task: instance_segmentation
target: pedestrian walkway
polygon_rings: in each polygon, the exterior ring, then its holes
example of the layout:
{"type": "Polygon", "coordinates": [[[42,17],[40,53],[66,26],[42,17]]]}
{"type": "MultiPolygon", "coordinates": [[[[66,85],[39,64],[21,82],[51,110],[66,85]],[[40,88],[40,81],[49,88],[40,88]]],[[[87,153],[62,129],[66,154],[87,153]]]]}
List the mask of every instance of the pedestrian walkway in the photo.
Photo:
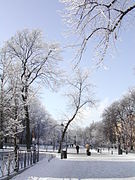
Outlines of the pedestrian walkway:
{"type": "Polygon", "coordinates": [[[53,159],[49,162],[45,159],[44,159],[34,166],[25,171],[21,174],[11,179],[14,180],[96,180],[100,179],[105,180],[115,180],[119,179],[124,180],[135,180],[135,157],[133,154],[123,155],[122,156],[105,154],[105,152],[103,156],[102,154],[96,155],[96,153],[93,153],[92,156],[87,156],[83,154],[78,154],[80,155],[74,154],[68,154],[68,158],[66,159],[60,159],[60,155],[53,159]]]}

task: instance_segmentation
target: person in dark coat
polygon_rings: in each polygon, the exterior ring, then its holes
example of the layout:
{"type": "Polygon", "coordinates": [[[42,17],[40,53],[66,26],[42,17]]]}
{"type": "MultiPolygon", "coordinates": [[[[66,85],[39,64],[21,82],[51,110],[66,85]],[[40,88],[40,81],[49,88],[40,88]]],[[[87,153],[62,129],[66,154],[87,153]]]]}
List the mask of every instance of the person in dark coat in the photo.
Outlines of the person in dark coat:
{"type": "Polygon", "coordinates": [[[76,146],[77,154],[79,154],[79,145],[76,146]]]}

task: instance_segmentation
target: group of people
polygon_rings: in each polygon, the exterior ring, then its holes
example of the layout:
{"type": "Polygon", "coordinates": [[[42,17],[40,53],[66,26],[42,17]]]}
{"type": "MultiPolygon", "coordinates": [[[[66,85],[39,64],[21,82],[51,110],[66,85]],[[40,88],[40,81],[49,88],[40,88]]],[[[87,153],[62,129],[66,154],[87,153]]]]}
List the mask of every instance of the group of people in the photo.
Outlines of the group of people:
{"type": "MultiPolygon", "coordinates": [[[[91,154],[90,149],[90,145],[88,144],[86,144],[85,148],[86,146],[86,153],[89,157],[91,154]]],[[[79,145],[76,145],[76,150],[78,155],[79,153],[79,147],[80,149],[79,145]]]]}

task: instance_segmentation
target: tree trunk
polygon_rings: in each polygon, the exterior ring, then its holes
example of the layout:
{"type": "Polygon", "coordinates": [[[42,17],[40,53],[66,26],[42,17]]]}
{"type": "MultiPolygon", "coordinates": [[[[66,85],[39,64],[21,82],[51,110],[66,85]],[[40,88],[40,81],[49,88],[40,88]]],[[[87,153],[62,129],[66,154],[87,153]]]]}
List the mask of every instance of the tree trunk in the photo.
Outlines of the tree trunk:
{"type": "Polygon", "coordinates": [[[1,110],[0,115],[0,135],[1,133],[0,138],[0,149],[3,149],[3,127],[4,129],[3,124],[3,120],[4,122],[3,117],[4,117],[3,112],[4,107],[3,106],[3,80],[1,80],[1,93],[0,102],[1,100],[0,105],[0,112],[1,110]]]}
{"type": "Polygon", "coordinates": [[[62,133],[62,134],[59,147],[58,152],[59,154],[61,152],[63,143],[64,138],[66,130],[65,132],[65,129],[62,133]]]}
{"type": "Polygon", "coordinates": [[[25,117],[26,131],[26,143],[27,151],[30,151],[31,147],[31,143],[30,132],[30,125],[29,116],[28,105],[25,105],[24,107],[25,113],[25,117]]]}
{"type": "Polygon", "coordinates": [[[60,141],[58,152],[59,154],[61,151],[62,145],[62,141],[60,141]]]}
{"type": "Polygon", "coordinates": [[[0,107],[2,107],[0,115],[0,133],[1,131],[0,140],[0,149],[3,149],[3,106],[0,107]]]}
{"type": "Polygon", "coordinates": [[[122,154],[121,143],[120,137],[118,137],[118,155],[121,155],[122,154]]]}
{"type": "Polygon", "coordinates": [[[0,140],[0,149],[3,149],[3,142],[4,141],[0,140]]]}
{"type": "Polygon", "coordinates": [[[0,140],[0,149],[3,149],[3,113],[1,111],[0,122],[0,133],[1,131],[0,140]]]}
{"type": "Polygon", "coordinates": [[[27,151],[30,151],[31,149],[31,143],[30,130],[30,126],[29,111],[27,102],[28,96],[28,87],[26,82],[26,85],[23,87],[22,92],[22,97],[24,104],[24,109],[25,119],[26,133],[26,143],[27,151]]]}
{"type": "Polygon", "coordinates": [[[59,154],[61,152],[64,139],[65,135],[66,132],[71,121],[69,122],[68,122],[64,129],[64,132],[63,130],[62,134],[59,147],[58,152],[59,154]]]}
{"type": "Polygon", "coordinates": [[[68,122],[65,127],[63,132],[62,133],[61,139],[58,152],[59,154],[61,151],[62,146],[65,135],[66,132],[71,122],[73,121],[77,114],[78,110],[78,108],[77,108],[73,116],[68,122]]]}
{"type": "Polygon", "coordinates": [[[133,150],[133,138],[132,127],[131,129],[130,142],[130,150],[133,150]]]}
{"type": "Polygon", "coordinates": [[[14,146],[15,160],[15,169],[13,170],[18,171],[18,152],[16,151],[18,151],[17,138],[15,134],[14,141],[14,146]]]}

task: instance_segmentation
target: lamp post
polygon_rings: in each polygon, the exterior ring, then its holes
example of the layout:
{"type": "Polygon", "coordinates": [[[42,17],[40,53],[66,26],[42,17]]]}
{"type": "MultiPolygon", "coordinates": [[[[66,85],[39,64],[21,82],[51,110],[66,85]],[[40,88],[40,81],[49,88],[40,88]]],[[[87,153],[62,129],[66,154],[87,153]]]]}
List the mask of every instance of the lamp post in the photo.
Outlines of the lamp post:
{"type": "Polygon", "coordinates": [[[37,138],[38,151],[37,161],[39,161],[39,142],[40,130],[40,124],[38,123],[37,127],[38,125],[38,140],[37,138]]]}
{"type": "Polygon", "coordinates": [[[74,136],[74,144],[76,147],[76,136],[74,136]]]}
{"type": "Polygon", "coordinates": [[[33,152],[33,163],[36,163],[36,147],[35,134],[33,129],[32,134],[32,138],[33,152]]]}
{"type": "Polygon", "coordinates": [[[63,149],[63,137],[62,139],[64,129],[64,125],[65,124],[61,123],[61,153],[63,149]]]}
{"type": "Polygon", "coordinates": [[[68,143],[67,145],[68,137],[68,133],[66,131],[66,151],[67,153],[68,143]]]}
{"type": "MultiPolygon", "coordinates": [[[[62,133],[64,133],[64,126],[62,122],[61,126],[61,130],[62,134],[61,139],[61,159],[65,158],[63,159],[67,158],[67,146],[65,150],[63,150],[63,145],[64,135],[66,135],[62,133]]],[[[66,139],[66,147],[67,145],[67,137],[66,139]]]]}

